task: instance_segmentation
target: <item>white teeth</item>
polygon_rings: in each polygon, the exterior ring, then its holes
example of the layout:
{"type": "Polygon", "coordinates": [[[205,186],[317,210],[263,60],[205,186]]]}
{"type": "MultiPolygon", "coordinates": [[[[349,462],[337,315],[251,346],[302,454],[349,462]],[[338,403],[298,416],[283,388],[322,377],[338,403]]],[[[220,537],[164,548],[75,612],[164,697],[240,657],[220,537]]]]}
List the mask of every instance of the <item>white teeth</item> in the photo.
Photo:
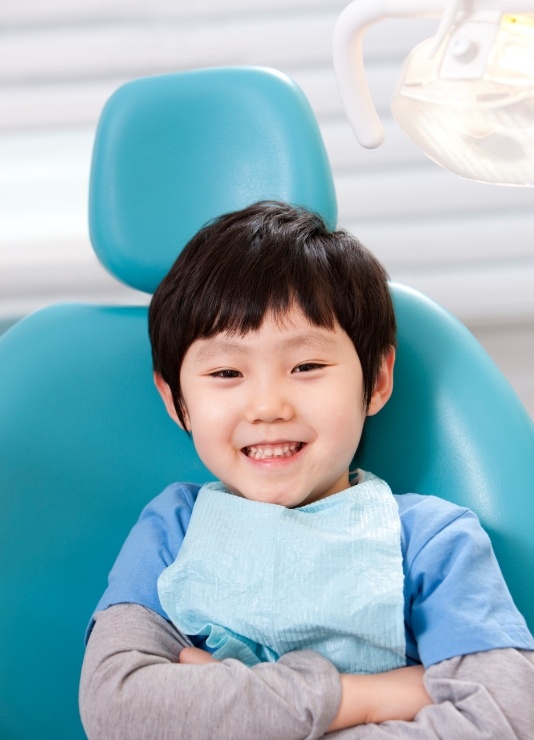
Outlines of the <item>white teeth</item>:
{"type": "Polygon", "coordinates": [[[272,445],[250,446],[245,448],[246,455],[253,459],[260,460],[279,457],[290,457],[294,452],[300,448],[301,444],[300,442],[293,442],[280,445],[272,445]]]}

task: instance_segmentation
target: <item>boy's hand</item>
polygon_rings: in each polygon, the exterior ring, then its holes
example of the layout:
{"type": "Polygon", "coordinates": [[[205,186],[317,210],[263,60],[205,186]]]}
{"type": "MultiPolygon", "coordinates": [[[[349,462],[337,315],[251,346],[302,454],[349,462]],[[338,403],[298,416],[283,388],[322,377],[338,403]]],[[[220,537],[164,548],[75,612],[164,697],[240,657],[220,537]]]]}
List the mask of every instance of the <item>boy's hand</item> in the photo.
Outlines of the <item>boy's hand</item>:
{"type": "Polygon", "coordinates": [[[419,665],[398,669],[387,673],[370,676],[371,682],[371,689],[374,700],[370,707],[368,723],[378,723],[390,720],[400,720],[409,721],[413,720],[419,711],[426,706],[433,703],[425,688],[423,683],[424,667],[419,665]]]}
{"type": "Polygon", "coordinates": [[[341,674],[342,698],[338,714],[329,728],[329,732],[367,723],[377,724],[390,720],[412,721],[420,710],[433,702],[423,686],[424,667],[420,666],[411,666],[380,674],[366,675],[341,674]]]}
{"type": "Polygon", "coordinates": [[[179,659],[179,664],[200,665],[219,662],[208,652],[196,647],[186,647],[180,652],[179,659]]]}

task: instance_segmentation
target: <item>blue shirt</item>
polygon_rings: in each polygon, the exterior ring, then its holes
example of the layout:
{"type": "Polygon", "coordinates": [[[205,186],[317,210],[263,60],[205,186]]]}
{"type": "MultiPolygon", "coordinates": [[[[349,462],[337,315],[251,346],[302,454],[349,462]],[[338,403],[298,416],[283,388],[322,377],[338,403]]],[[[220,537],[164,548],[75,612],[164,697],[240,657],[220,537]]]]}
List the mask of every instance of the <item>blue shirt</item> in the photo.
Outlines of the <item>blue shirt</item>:
{"type": "MultiPolygon", "coordinates": [[[[404,615],[406,634],[406,651],[408,664],[420,662],[426,667],[452,657],[499,648],[534,649],[534,641],[523,618],[515,607],[496,560],[489,538],[473,512],[436,497],[413,494],[396,495],[402,529],[401,537],[404,577],[404,615]]],[[[167,618],[157,595],[157,581],[161,572],[175,560],[187,528],[200,485],[177,483],[168,487],[144,508],[138,521],[129,534],[109,575],[109,585],[96,607],[95,613],[117,603],[134,603],[142,605],[167,618]]]]}

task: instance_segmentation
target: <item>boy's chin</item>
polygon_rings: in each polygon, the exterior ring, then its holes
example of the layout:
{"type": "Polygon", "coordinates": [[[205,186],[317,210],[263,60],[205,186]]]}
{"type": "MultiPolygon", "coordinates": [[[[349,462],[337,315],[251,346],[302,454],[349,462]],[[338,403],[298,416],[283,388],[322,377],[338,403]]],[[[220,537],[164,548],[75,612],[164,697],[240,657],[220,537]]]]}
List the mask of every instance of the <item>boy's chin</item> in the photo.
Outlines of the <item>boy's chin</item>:
{"type": "Polygon", "coordinates": [[[296,499],[294,491],[290,492],[283,490],[274,490],[272,486],[267,490],[263,491],[257,488],[251,491],[244,489],[239,490],[226,485],[229,491],[235,495],[250,501],[261,503],[272,504],[282,506],[288,508],[292,508],[301,505],[301,502],[296,499]]]}
{"type": "Polygon", "coordinates": [[[253,492],[236,492],[237,495],[254,502],[281,506],[285,508],[295,508],[300,507],[317,500],[322,497],[318,495],[309,494],[295,495],[295,491],[275,491],[271,490],[263,493],[257,490],[253,492]]]}

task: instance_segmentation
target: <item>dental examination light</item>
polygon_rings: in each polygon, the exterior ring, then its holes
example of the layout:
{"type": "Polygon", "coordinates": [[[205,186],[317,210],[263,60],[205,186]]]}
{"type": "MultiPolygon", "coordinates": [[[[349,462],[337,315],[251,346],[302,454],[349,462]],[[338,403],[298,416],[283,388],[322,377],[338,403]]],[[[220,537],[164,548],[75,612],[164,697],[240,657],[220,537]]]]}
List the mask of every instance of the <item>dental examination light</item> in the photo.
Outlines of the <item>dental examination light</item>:
{"type": "Polygon", "coordinates": [[[441,18],[437,34],[414,48],[407,59],[392,101],[392,114],[400,127],[433,161],[462,177],[490,183],[534,187],[534,0],[353,0],[341,13],[334,31],[334,67],[341,96],[348,119],[359,142],[366,148],[376,148],[384,141],[384,130],[374,107],[365,78],[362,49],[363,36],[370,25],[384,19],[418,17],[441,18]]]}

